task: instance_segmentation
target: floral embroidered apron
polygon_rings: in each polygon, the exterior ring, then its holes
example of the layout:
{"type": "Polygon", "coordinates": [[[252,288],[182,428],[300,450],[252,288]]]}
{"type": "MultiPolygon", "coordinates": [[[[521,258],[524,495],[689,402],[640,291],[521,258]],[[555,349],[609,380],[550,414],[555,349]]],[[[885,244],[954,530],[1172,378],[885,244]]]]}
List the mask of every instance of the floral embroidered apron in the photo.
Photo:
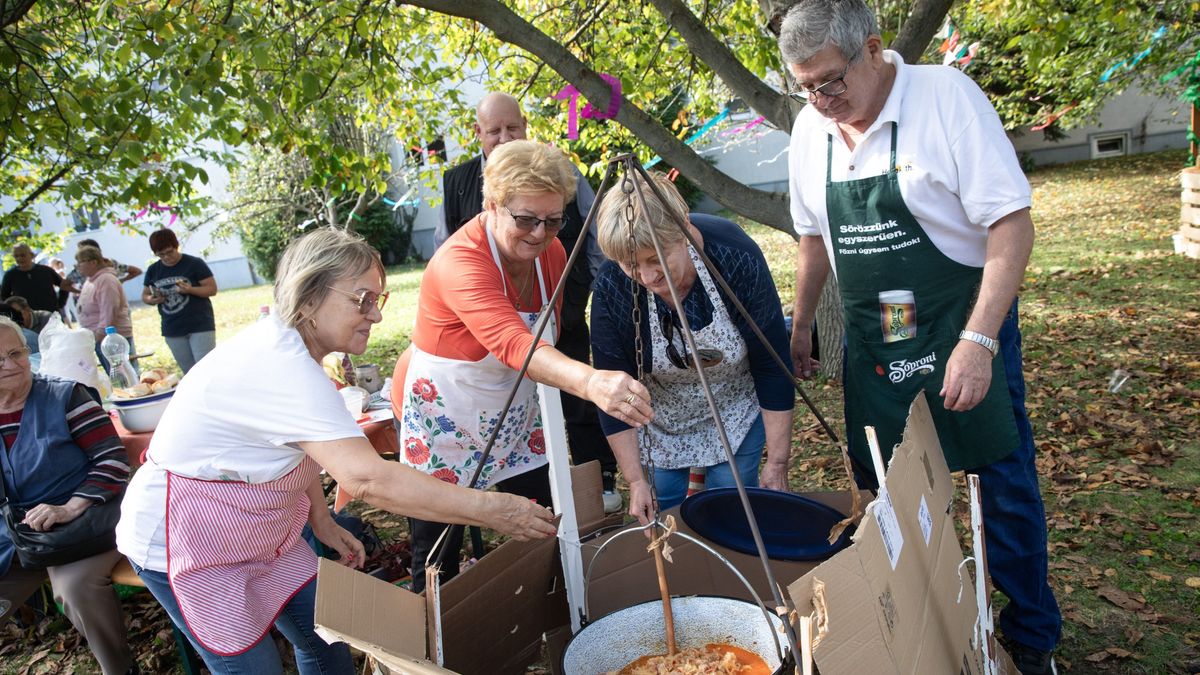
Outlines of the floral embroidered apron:
{"type": "MultiPolygon", "coordinates": [[[[401,431],[401,462],[449,483],[467,485],[475,472],[487,442],[518,373],[490,353],[478,361],[466,361],[442,357],[422,351],[414,345],[405,379],[401,431]]],[[[476,486],[481,489],[510,477],[541,467],[547,463],[536,383],[526,377],[522,379],[509,411],[476,486]]],[[[543,308],[550,306],[539,260],[535,260],[535,271],[543,308]]],[[[506,278],[491,231],[485,228],[490,249],[503,283],[506,278]]],[[[539,316],[538,312],[518,312],[531,332],[539,316]]],[[[553,344],[557,326],[553,316],[542,338],[553,344]]]]}
{"type": "MultiPolygon", "coordinates": [[[[646,383],[654,406],[655,418],[648,428],[653,444],[655,466],[667,469],[710,466],[727,461],[696,371],[692,368],[680,369],[667,356],[667,342],[662,329],[662,320],[652,293],[647,289],[652,357],[652,375],[646,383]]],[[[753,380],[749,373],[748,352],[744,339],[732,321],[708,271],[691,244],[687,244],[689,255],[703,289],[713,307],[712,320],[708,326],[692,331],[697,347],[718,349],[723,356],[720,362],[704,369],[732,448],[735,453],[760,412],[753,380]]],[[[680,329],[676,338],[679,353],[679,342],[685,339],[680,329]]]]}
{"type": "Polygon", "coordinates": [[[287,475],[271,482],[252,484],[239,481],[215,481],[195,479],[167,472],[166,538],[169,581],[189,630],[207,650],[223,656],[237,655],[253,647],[267,633],[287,602],[317,575],[317,558],[300,536],[311,506],[305,490],[319,474],[320,466],[307,456],[287,475]]]}

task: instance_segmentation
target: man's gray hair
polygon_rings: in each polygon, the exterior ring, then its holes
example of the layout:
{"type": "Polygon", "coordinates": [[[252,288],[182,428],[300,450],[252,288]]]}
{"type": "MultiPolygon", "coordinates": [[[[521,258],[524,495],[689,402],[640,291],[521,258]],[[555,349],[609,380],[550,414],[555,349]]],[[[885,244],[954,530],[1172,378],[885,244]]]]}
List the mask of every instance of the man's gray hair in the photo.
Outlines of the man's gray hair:
{"type": "Polygon", "coordinates": [[[15,333],[23,347],[27,347],[28,343],[23,328],[13,320],[5,316],[0,316],[0,329],[6,328],[11,330],[15,333]]]}
{"type": "Polygon", "coordinates": [[[798,64],[806,62],[822,49],[831,44],[837,47],[843,56],[849,60],[859,56],[869,36],[879,33],[876,17],[863,0],[801,0],[787,11],[780,32],[778,43],[785,64],[798,64]]]}

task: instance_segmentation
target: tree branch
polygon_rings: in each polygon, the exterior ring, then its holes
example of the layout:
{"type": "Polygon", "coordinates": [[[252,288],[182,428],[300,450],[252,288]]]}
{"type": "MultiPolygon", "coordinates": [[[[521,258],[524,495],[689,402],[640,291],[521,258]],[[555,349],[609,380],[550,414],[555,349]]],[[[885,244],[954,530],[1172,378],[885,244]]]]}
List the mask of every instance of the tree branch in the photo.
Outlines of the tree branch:
{"type": "Polygon", "coordinates": [[[736,94],[752,108],[779,129],[789,131],[801,106],[767,85],[747,69],[726,45],[714,36],[688,8],[682,0],[650,0],[657,10],[685,41],[694,57],[699,58],[736,94]]]}
{"type": "MultiPolygon", "coordinates": [[[[787,194],[751,188],[722,173],[702,159],[693,149],[674,136],[664,127],[623,96],[615,120],[693,181],[703,186],[710,197],[734,211],[750,219],[789,233],[792,229],[787,194]]],[[[488,27],[497,37],[538,57],[592,101],[608,101],[611,95],[611,88],[601,77],[553,39],[537,29],[495,0],[481,0],[469,3],[456,2],[452,0],[401,0],[405,4],[476,21],[488,27]]]]}
{"type": "Polygon", "coordinates": [[[17,0],[11,3],[0,0],[0,29],[6,28],[11,25],[21,20],[24,16],[35,4],[36,0],[17,0]]]}

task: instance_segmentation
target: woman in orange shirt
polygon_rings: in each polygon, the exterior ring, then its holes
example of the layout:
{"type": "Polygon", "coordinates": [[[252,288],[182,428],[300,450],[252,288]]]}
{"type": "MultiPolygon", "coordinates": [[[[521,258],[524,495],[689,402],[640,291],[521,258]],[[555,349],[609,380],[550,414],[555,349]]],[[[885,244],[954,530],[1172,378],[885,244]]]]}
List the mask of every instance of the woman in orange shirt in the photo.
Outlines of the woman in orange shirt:
{"type": "MultiPolygon", "coordinates": [[[[566,254],[555,235],[563,224],[563,208],[573,198],[576,183],[569,160],[559,149],[529,141],[513,141],[497,147],[488,158],[484,173],[484,211],[459,229],[432,257],[421,280],[417,319],[410,347],[397,362],[391,399],[396,410],[402,462],[451,483],[467,485],[479,467],[485,447],[524,360],[534,342],[532,329],[564,271],[566,254]]],[[[648,390],[624,372],[596,370],[564,355],[552,346],[556,326],[552,320],[537,346],[526,374],[480,473],[477,488],[496,487],[550,505],[548,470],[536,383],[542,383],[590,400],[610,415],[638,428],[653,419],[648,390]]],[[[423,590],[425,562],[445,524],[411,519],[414,590],[423,590]]],[[[457,574],[462,529],[453,528],[439,555],[443,583],[457,574]]]]}

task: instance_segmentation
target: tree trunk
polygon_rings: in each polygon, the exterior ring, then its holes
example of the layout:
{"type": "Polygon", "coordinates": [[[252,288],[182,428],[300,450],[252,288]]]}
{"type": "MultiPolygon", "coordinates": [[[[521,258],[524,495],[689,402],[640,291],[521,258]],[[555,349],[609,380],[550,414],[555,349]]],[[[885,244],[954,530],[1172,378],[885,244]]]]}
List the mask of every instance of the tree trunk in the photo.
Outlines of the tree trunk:
{"type": "Polygon", "coordinates": [[[942,24],[954,0],[917,0],[910,14],[903,24],[898,34],[889,47],[900,53],[906,63],[914,64],[919,61],[930,41],[942,24]]]}
{"type": "Polygon", "coordinates": [[[834,275],[830,273],[822,290],[816,313],[821,369],[823,375],[833,381],[841,380],[844,357],[843,345],[845,337],[844,324],[844,315],[838,286],[834,275]]]}

